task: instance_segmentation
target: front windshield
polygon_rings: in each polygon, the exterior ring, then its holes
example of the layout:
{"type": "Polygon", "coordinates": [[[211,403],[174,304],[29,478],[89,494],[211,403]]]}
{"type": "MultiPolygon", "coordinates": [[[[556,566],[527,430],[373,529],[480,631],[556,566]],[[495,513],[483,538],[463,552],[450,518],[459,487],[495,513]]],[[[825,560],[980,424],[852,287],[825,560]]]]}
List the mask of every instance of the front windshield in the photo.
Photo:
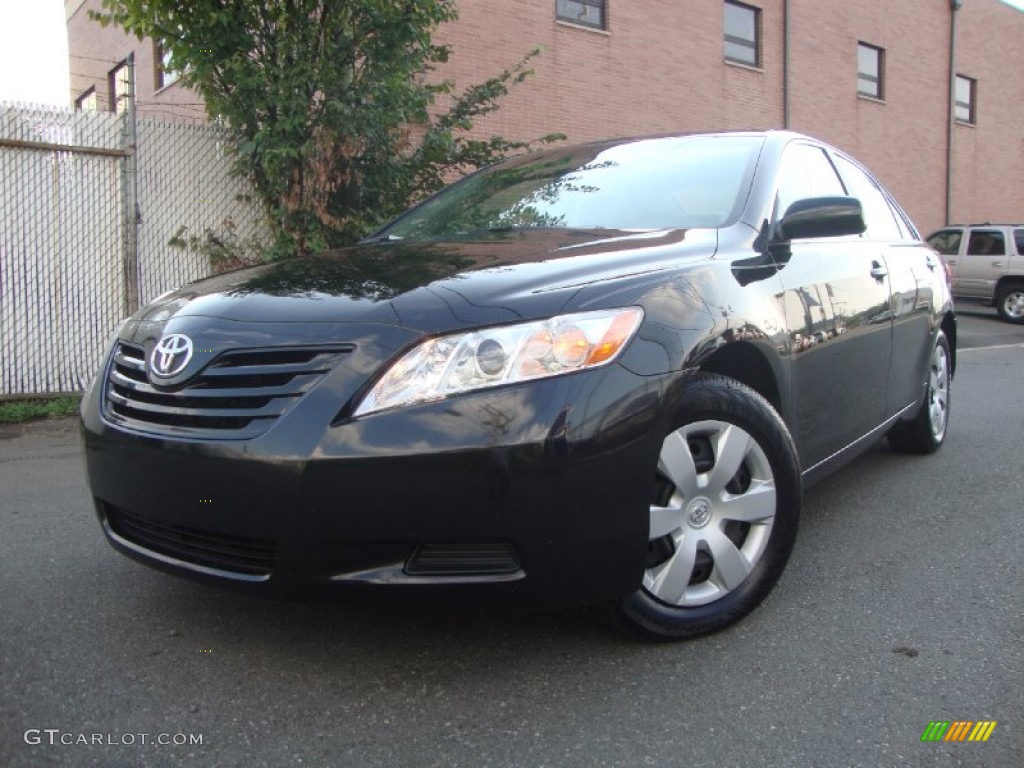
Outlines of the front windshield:
{"type": "Polygon", "coordinates": [[[643,230],[722,226],[738,215],[745,201],[763,138],[735,135],[639,140],[611,146],[588,146],[521,157],[469,176],[402,216],[379,235],[406,238],[434,238],[481,230],[520,228],[561,228],[643,230]]]}

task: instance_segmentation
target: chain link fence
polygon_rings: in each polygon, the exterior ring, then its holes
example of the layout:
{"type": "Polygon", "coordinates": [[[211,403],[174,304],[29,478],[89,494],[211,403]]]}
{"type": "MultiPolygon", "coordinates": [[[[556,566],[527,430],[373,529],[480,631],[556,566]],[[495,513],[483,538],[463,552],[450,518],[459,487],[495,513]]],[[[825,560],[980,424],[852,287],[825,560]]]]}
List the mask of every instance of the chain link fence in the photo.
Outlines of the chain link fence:
{"type": "Polygon", "coordinates": [[[138,301],[145,302],[168,289],[211,273],[206,257],[168,244],[184,226],[194,235],[222,231],[228,221],[239,237],[261,239],[267,233],[258,206],[251,202],[245,181],[230,177],[230,158],[225,155],[225,133],[217,128],[140,120],[134,133],[127,123],[129,116],[8,104],[0,106],[0,397],[82,391],[96,371],[105,339],[138,301]]]}
{"type": "Polygon", "coordinates": [[[120,118],[106,113],[76,114],[29,107],[5,106],[0,107],[0,354],[0,395],[73,391],[82,390],[95,370],[101,343],[124,313],[125,301],[122,254],[123,228],[120,174],[123,156],[120,118]]]}
{"type": "Polygon", "coordinates": [[[143,303],[170,289],[209,274],[211,268],[207,257],[195,251],[169,245],[184,226],[185,234],[204,237],[207,232],[222,238],[230,229],[236,236],[267,241],[266,225],[259,206],[254,203],[248,182],[231,176],[226,132],[213,126],[163,122],[139,119],[137,128],[138,202],[138,239],[140,298],[143,303]]]}

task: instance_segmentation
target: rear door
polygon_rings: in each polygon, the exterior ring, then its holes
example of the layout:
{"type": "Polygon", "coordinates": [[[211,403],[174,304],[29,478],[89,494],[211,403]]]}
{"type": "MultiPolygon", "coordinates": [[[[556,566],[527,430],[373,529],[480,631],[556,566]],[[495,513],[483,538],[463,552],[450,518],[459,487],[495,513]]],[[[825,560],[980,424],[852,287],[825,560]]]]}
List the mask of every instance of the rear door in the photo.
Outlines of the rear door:
{"type": "Polygon", "coordinates": [[[996,283],[1008,268],[1010,244],[1003,229],[995,228],[978,227],[969,229],[966,250],[959,263],[957,293],[962,296],[989,300],[993,298],[996,283]]]}
{"type": "Polygon", "coordinates": [[[1016,275],[1024,273],[1024,228],[1016,228],[1013,233],[1016,255],[1010,257],[1010,262],[1007,270],[1016,275]]]}
{"type": "Polygon", "coordinates": [[[885,418],[919,401],[932,351],[932,320],[937,282],[944,279],[941,261],[918,237],[876,180],[861,167],[842,155],[836,155],[837,166],[852,196],[857,197],[861,202],[867,227],[863,237],[866,248],[882,257],[888,274],[892,328],[892,352],[887,389],[885,418]]]}

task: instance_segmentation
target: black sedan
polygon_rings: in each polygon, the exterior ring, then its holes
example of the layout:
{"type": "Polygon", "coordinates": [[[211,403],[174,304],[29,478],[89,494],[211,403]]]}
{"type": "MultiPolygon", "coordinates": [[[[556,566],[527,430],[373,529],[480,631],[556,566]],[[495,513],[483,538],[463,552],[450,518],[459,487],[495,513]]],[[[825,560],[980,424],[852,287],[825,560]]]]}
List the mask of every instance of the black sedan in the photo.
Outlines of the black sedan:
{"type": "Polygon", "coordinates": [[[616,140],[530,154],[475,173],[422,203],[361,244],[343,251],[246,269],[200,281],[156,299],[121,326],[82,408],[88,477],[103,531],[116,550],[172,573],[273,593],[326,589],[503,600],[550,606],[601,604],[626,629],[651,638],[684,638],[726,627],[756,607],[780,578],[796,537],[803,488],[885,436],[899,450],[927,453],[938,449],[946,435],[957,333],[946,272],[897,203],[861,165],[835,148],[787,131],[616,140]]]}

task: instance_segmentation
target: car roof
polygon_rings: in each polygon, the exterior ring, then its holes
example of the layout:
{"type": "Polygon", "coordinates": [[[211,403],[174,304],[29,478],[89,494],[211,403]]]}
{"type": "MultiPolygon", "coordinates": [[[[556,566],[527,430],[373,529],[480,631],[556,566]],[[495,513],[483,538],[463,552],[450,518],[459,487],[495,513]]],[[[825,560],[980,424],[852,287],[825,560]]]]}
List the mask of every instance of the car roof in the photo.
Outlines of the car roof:
{"type": "Polygon", "coordinates": [[[958,223],[948,224],[936,230],[932,234],[951,228],[980,227],[1009,227],[1013,228],[1024,227],[1024,224],[989,222],[981,222],[977,223],[964,224],[958,223]]]}
{"type": "Polygon", "coordinates": [[[738,130],[679,132],[668,132],[649,134],[631,135],[580,142],[569,142],[540,150],[540,151],[517,157],[533,156],[565,149],[593,147],[611,147],[622,144],[647,141],[695,138],[740,137],[762,138],[773,142],[786,143],[795,139],[808,141],[826,146],[830,146],[825,142],[816,138],[789,130],[777,129],[736,129],[738,130]]]}

